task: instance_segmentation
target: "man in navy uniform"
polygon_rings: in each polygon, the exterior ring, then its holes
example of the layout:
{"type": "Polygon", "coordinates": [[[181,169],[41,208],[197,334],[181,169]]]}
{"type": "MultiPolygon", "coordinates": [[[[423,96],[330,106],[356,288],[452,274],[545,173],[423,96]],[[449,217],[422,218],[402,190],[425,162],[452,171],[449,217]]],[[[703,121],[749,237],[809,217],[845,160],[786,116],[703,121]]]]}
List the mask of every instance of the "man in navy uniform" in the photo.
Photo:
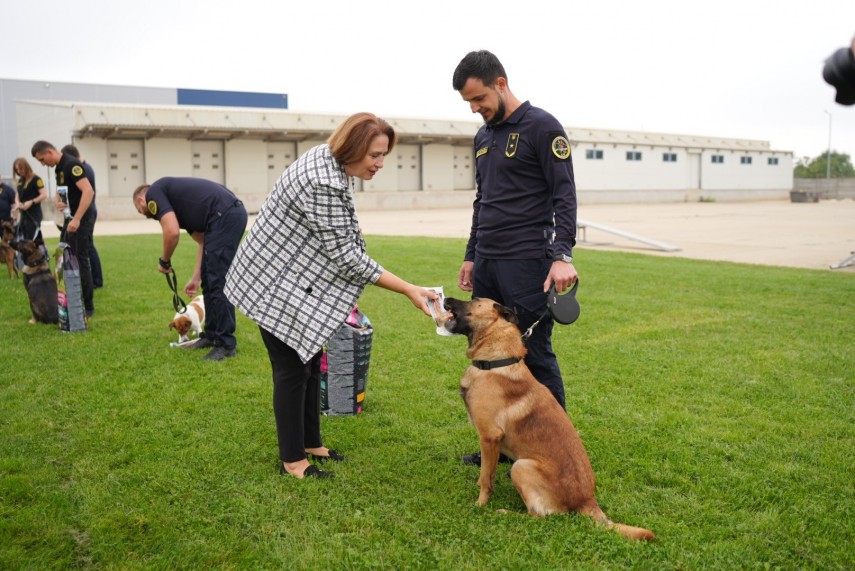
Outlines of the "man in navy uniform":
{"type": "MultiPolygon", "coordinates": [[[[487,50],[467,53],[453,74],[453,87],[470,106],[471,111],[481,115],[485,123],[475,136],[476,190],[470,236],[458,278],[460,288],[478,297],[490,298],[517,311],[521,331],[526,331],[547,310],[547,290],[553,284],[560,293],[576,282],[577,273],[572,263],[572,250],[575,244],[577,200],[569,141],[560,122],[547,112],[517,98],[510,90],[505,70],[496,56],[487,50]]],[[[552,319],[543,319],[526,342],[526,364],[538,381],[550,390],[560,405],[566,408],[563,379],[551,343],[552,319]]],[[[480,453],[464,455],[463,463],[481,465],[480,453]]]]}
{"type": "MultiPolygon", "coordinates": [[[[61,152],[69,155],[80,161],[83,167],[86,176],[96,194],[93,198],[90,208],[95,221],[97,221],[97,212],[96,201],[97,193],[94,169],[86,160],[82,158],[79,151],[75,145],[68,144],[62,147],[61,152]]],[[[103,275],[100,257],[94,244],[94,234],[90,243],[89,256],[93,285],[95,289],[103,287],[103,275]]],[[[56,204],[57,208],[61,212],[65,204],[56,204]]]]}
{"type": "Polygon", "coordinates": [[[197,178],[164,177],[149,185],[143,185],[134,190],[133,201],[138,213],[160,222],[163,234],[162,254],[159,260],[159,271],[166,274],[172,269],[171,258],[178,244],[181,229],[186,230],[198,244],[198,252],[194,272],[183,290],[190,299],[198,293],[200,285],[205,298],[205,326],[202,335],[191,347],[199,349],[211,348],[203,359],[217,361],[236,355],[235,322],[235,309],[224,295],[225,278],[247,225],[248,216],[242,202],[224,186],[208,180],[197,178]]]}
{"type": "Polygon", "coordinates": [[[71,247],[77,256],[79,263],[84,309],[87,319],[94,314],[94,289],[89,255],[96,217],[93,207],[95,194],[94,188],[87,177],[83,166],[80,161],[68,154],[61,153],[51,143],[42,140],[35,143],[32,148],[32,156],[43,165],[55,168],[57,191],[62,187],[67,187],[67,202],[70,209],[71,218],[66,221],[64,239],[71,247]]]}

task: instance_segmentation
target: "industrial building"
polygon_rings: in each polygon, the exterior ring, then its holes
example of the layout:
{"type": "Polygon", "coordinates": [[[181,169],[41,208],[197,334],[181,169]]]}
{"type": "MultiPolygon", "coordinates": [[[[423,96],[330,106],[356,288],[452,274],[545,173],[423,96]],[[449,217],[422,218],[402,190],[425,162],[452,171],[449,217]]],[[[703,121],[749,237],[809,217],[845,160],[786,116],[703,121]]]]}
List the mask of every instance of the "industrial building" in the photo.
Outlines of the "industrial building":
{"type": "MultiPolygon", "coordinates": [[[[13,158],[24,155],[53,192],[53,174],[30,158],[30,147],[40,138],[59,146],[74,143],[96,172],[99,219],[121,219],[137,217],[129,196],[137,186],[164,176],[197,176],[221,182],[236,193],[252,212],[256,212],[281,172],[305,150],[324,141],[346,115],[303,113],[287,109],[287,95],[41,82],[0,79],[1,174],[10,179],[13,158]]],[[[571,144],[580,203],[786,199],[793,186],[793,157],[791,151],[771,149],[767,141],[584,128],[565,126],[571,144]]],[[[357,204],[360,209],[401,209],[469,206],[474,198],[474,157],[471,140],[482,122],[395,117],[385,117],[400,136],[380,175],[370,182],[356,181],[357,204]]]]}

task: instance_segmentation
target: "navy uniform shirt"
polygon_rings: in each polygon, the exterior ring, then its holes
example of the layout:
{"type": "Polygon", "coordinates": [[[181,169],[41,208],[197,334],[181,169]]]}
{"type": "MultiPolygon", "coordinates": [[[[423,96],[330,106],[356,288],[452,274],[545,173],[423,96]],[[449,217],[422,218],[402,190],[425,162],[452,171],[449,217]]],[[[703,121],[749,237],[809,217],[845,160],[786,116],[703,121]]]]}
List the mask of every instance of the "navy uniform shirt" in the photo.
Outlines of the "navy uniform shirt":
{"type": "Polygon", "coordinates": [[[464,260],[474,260],[475,255],[489,259],[541,259],[563,254],[570,256],[575,242],[577,201],[570,147],[563,126],[551,115],[526,101],[505,121],[497,125],[483,125],[475,136],[476,183],[477,187],[470,237],[464,260]]]}
{"type": "MultiPolygon", "coordinates": [[[[86,176],[89,181],[92,188],[94,192],[98,192],[96,190],[95,175],[93,167],[88,163],[86,161],[82,161],[82,165],[86,176]]],[[[93,212],[97,212],[95,197],[93,194],[92,202],[90,203],[89,210],[93,212]]]]}
{"type": "Polygon", "coordinates": [[[168,212],[175,212],[179,227],[191,233],[198,232],[205,232],[209,222],[217,218],[219,214],[232,207],[239,200],[232,192],[222,185],[205,179],[185,177],[164,177],[154,182],[146,193],[146,204],[149,213],[158,221],[168,212]]]}
{"type": "MultiPolygon", "coordinates": [[[[77,186],[77,182],[82,179],[87,179],[83,165],[79,160],[67,154],[63,153],[60,160],[55,167],[56,182],[57,187],[64,186],[68,187],[68,202],[72,215],[76,215],[82,195],[82,193],[77,186]]],[[[94,191],[94,185],[90,182],[90,186],[92,186],[94,191]]]]}
{"type": "Polygon", "coordinates": [[[13,205],[14,205],[16,194],[15,190],[10,186],[4,183],[0,183],[0,220],[12,220],[11,210],[13,205]]]}

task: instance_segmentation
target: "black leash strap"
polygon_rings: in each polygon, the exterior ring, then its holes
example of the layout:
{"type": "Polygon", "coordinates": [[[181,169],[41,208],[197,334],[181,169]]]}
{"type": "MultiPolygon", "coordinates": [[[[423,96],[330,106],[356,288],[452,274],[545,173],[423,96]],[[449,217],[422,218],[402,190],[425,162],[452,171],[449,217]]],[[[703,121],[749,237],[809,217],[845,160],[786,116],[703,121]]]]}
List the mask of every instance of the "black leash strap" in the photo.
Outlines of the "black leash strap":
{"type": "Polygon", "coordinates": [[[170,268],[168,272],[164,274],[168,284],[173,293],[172,305],[177,313],[185,313],[187,309],[186,304],[180,296],[177,287],[177,278],[174,269],[170,268]]]}

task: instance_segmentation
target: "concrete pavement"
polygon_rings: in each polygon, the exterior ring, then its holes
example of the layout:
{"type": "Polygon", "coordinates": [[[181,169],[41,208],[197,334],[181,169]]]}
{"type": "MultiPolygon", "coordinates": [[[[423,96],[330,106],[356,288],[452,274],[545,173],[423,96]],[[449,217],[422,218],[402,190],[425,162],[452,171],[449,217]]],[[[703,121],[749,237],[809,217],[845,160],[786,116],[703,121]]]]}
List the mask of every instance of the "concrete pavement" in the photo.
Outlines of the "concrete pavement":
{"type": "MultiPolygon", "coordinates": [[[[788,201],[685,203],[599,204],[579,206],[578,217],[592,225],[578,232],[579,248],[586,248],[635,252],[654,255],[816,269],[826,269],[848,257],[855,249],[855,200],[822,200],[817,203],[792,203],[788,201]],[[674,246],[680,250],[671,252],[660,251],[644,242],[596,229],[593,225],[605,227],[641,238],[674,246]]],[[[466,238],[469,233],[471,209],[382,210],[365,210],[358,213],[364,234],[466,238]]],[[[133,220],[99,221],[96,225],[95,235],[160,233],[158,222],[141,218],[133,220]]],[[[46,237],[58,237],[55,224],[47,220],[42,227],[46,237]]],[[[855,266],[834,271],[855,272],[855,266]]]]}

